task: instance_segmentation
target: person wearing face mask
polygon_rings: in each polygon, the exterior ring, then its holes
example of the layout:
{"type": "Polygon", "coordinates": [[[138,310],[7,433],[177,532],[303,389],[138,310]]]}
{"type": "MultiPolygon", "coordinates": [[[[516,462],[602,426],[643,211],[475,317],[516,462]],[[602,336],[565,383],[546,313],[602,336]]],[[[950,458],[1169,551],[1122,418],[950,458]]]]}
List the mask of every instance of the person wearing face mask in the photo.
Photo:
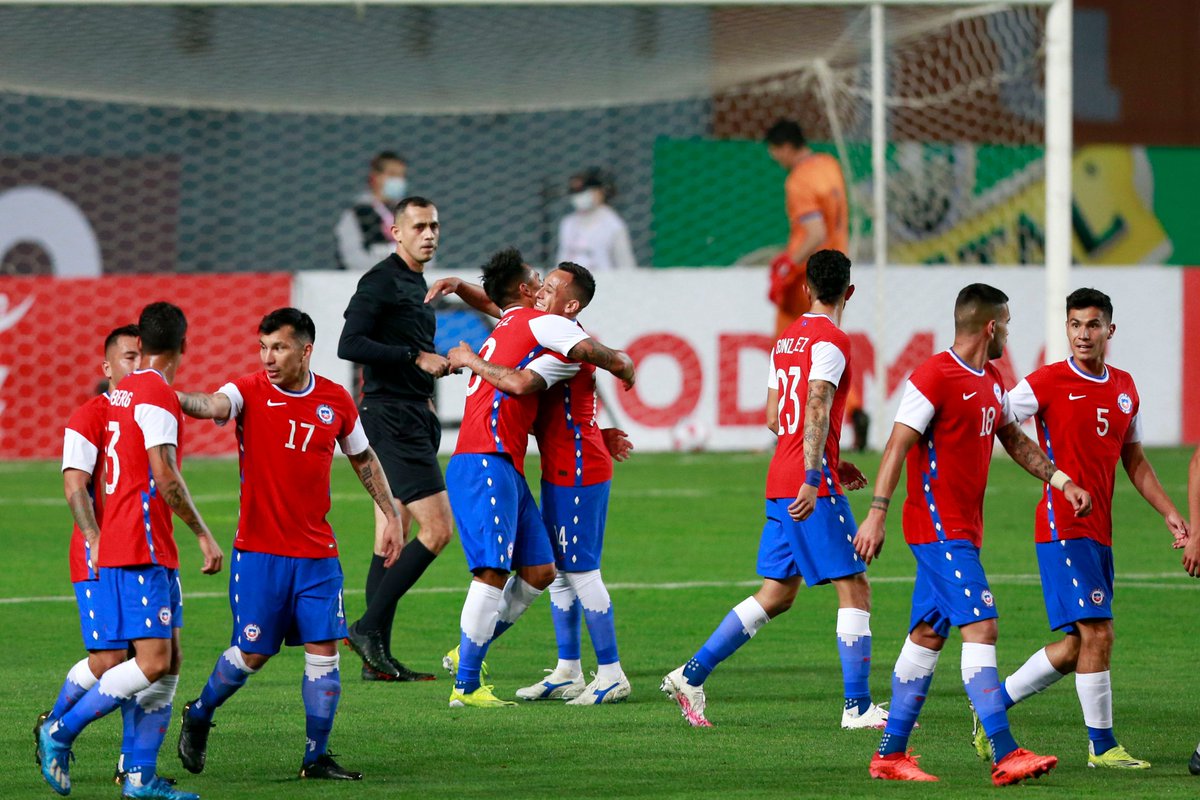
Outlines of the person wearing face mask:
{"type": "Polygon", "coordinates": [[[584,265],[594,272],[637,267],[626,222],[606,203],[615,193],[615,188],[598,168],[590,168],[571,177],[569,183],[569,197],[573,210],[562,219],[559,229],[557,262],[568,261],[584,265]]]}
{"type": "Polygon", "coordinates": [[[335,228],[338,268],[347,270],[366,271],[388,255],[397,245],[390,232],[394,221],[393,207],[407,195],[407,164],[404,158],[393,151],[382,151],[371,160],[367,191],[358,197],[350,208],[343,211],[335,228]]]}

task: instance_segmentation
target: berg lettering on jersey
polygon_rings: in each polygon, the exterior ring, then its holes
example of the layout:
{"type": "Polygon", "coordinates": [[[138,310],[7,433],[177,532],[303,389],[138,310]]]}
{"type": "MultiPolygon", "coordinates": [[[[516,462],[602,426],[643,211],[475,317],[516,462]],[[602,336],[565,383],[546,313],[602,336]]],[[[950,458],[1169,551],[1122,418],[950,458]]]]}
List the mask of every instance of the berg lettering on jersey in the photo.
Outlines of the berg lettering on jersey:
{"type": "Polygon", "coordinates": [[[1045,484],[1043,497],[1036,509],[1035,536],[1037,543],[1066,539],[1089,538],[1107,546],[1112,545],[1112,503],[1115,475],[1124,444],[1141,442],[1140,400],[1132,375],[1108,366],[1101,377],[1088,374],[1069,359],[1041,367],[1018,384],[1010,394],[1010,402],[1018,422],[1034,416],[1040,445],[1050,460],[1090,494],[1093,504],[1090,516],[1076,518],[1072,507],[1061,492],[1045,484]]]}
{"type": "Polygon", "coordinates": [[[136,566],[154,564],[173,569],[178,567],[178,554],[173,535],[171,510],[159,493],[150,468],[147,449],[166,444],[175,445],[177,466],[182,463],[183,441],[182,411],[176,395],[161,373],[151,369],[142,369],[127,375],[110,394],[105,434],[105,512],[101,530],[99,567],[136,566]]]}
{"type": "MultiPolygon", "coordinates": [[[[549,387],[575,375],[580,366],[565,356],[573,346],[590,337],[572,321],[529,308],[512,308],[504,311],[501,319],[480,350],[479,355],[491,363],[517,369],[531,369],[543,377],[549,387]]],[[[539,400],[536,394],[513,396],[494,388],[477,375],[473,375],[468,382],[464,414],[455,453],[500,453],[508,456],[519,473],[524,474],[524,461],[529,435],[538,412],[539,400]]]]}
{"type": "MultiPolygon", "coordinates": [[[[88,489],[97,523],[102,523],[104,466],[102,456],[109,404],[107,395],[97,395],[86,402],[73,412],[66,425],[64,437],[62,470],[75,469],[88,473],[91,477],[88,489]]],[[[89,546],[77,523],[73,528],[69,551],[70,580],[74,582],[98,579],[97,565],[93,563],[89,546]]]]}
{"type": "Polygon", "coordinates": [[[231,419],[236,420],[241,476],[239,519],[234,545],[239,550],[300,558],[326,558],[338,555],[336,538],[327,518],[331,505],[330,475],[335,445],[351,456],[364,452],[369,445],[352,398],[341,385],[312,373],[306,390],[292,393],[270,383],[265,371],[258,371],[226,384],[216,391],[231,399],[231,419]]]}
{"type": "Polygon", "coordinates": [[[823,475],[817,496],[843,493],[838,473],[842,421],[851,382],[850,349],[849,338],[825,315],[805,314],[791,324],[777,341],[772,351],[768,388],[778,392],[778,443],[768,471],[765,494],[768,499],[795,498],[805,480],[804,437],[805,413],[809,381],[827,381],[835,386],[821,468],[823,475]]]}
{"type": "Polygon", "coordinates": [[[1014,420],[999,371],[989,362],[980,372],[967,365],[950,349],[928,359],[910,376],[895,421],[921,432],[921,438],[907,455],[907,496],[903,509],[904,540],[913,545],[953,539],[966,539],[980,548],[983,536],[983,503],[996,430],[1014,420]]]}
{"type": "Polygon", "coordinates": [[[556,384],[540,394],[534,430],[540,452],[542,479],[551,484],[562,486],[590,486],[611,480],[613,472],[612,460],[596,420],[596,395],[595,366],[581,363],[577,374],[568,380],[556,384]]]}

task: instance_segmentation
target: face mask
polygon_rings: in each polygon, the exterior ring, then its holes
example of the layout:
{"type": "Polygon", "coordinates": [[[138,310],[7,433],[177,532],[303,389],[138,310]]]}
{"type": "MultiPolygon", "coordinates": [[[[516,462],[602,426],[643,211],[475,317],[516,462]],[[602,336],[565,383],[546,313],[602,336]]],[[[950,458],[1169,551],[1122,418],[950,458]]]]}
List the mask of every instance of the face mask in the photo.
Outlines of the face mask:
{"type": "Polygon", "coordinates": [[[389,176],[384,178],[381,191],[384,198],[393,202],[401,200],[406,196],[407,182],[404,177],[389,176]]]}
{"type": "Polygon", "coordinates": [[[575,210],[581,212],[585,212],[591,210],[597,206],[597,201],[594,193],[590,188],[570,195],[570,201],[575,210]]]}

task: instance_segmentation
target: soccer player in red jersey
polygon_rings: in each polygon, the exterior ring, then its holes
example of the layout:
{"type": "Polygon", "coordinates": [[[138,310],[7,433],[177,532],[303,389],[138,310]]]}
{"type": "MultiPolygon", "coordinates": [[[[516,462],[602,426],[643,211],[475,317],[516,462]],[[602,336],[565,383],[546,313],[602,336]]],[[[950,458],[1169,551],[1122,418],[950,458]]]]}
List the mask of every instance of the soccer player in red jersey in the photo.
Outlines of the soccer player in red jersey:
{"type": "MultiPolygon", "coordinates": [[[[467,367],[476,374],[468,384],[464,417],[457,446],[446,473],[451,504],[473,579],[462,611],[460,645],[445,656],[444,665],[457,675],[449,705],[491,707],[510,704],[495,697],[489,687],[480,685],[481,662],[490,642],[510,627],[555,578],[554,557],[549,537],[524,476],[524,455],[538,409],[537,391],[576,374],[581,360],[607,369],[631,387],[635,379],[634,365],[626,354],[603,347],[572,321],[531,308],[541,284],[540,278],[513,247],[496,253],[483,269],[483,290],[501,316],[498,324],[477,355],[464,343],[450,351],[451,368],[467,367]],[[521,388],[510,386],[516,370],[520,371],[521,388]],[[483,389],[484,379],[497,388],[483,389]]],[[[435,286],[429,296],[444,290],[435,286]]]]}
{"type": "Polygon", "coordinates": [[[1021,431],[1012,414],[999,371],[988,362],[1003,355],[1010,318],[1006,294],[986,284],[972,284],[959,291],[954,310],[955,336],[954,346],[924,362],[909,378],[881,463],[871,507],[854,540],[856,551],[868,563],[881,553],[887,509],[907,456],[907,495],[903,509],[903,533],[918,563],[908,635],[895,667],[889,720],[869,770],[871,777],[894,780],[937,781],[936,777],[923,771],[905,750],[951,627],[959,627],[963,641],[961,666],[964,685],[991,743],[993,754],[992,781],[1003,786],[1045,774],[1057,764],[1055,756],[1041,756],[1016,746],[999,693],[1000,685],[996,665],[997,609],[978,555],[983,539],[983,501],[994,441],[997,437],[1012,458],[1033,475],[1058,488],[1076,515],[1083,518],[1091,509],[1091,497],[1060,470],[1021,431]]]}
{"type": "Polygon", "coordinates": [[[172,510],[194,531],[203,557],[203,573],[212,575],[222,569],[223,553],[195,508],[180,471],[182,443],[181,409],[171,386],[186,346],[187,321],[179,307],[160,301],[143,309],[138,322],[143,365],[109,392],[105,444],[105,507],[100,537],[87,537],[93,560],[99,567],[99,582],[94,594],[97,618],[103,621],[101,635],[109,640],[131,642],[136,656],[110,669],[61,717],[42,726],[39,745],[43,778],[61,795],[70,792],[69,764],[72,743],[84,727],[136,697],[136,729],[132,750],[125,762],[124,797],[194,800],[199,796],[178,789],[156,775],[157,755],[167,728],[181,660],[178,633],[183,621],[177,550],[172,533],[172,510]]]}
{"type": "MultiPolygon", "coordinates": [[[[1092,514],[1078,519],[1060,491],[1047,484],[1035,511],[1035,541],[1050,629],[1064,632],[1063,638],[1039,650],[1003,682],[1000,693],[1007,708],[1045,689],[1070,672],[1076,672],[1076,687],[1089,737],[1088,767],[1146,770],[1151,763],[1131,756],[1114,738],[1110,663],[1113,640],[1112,607],[1114,569],[1112,549],[1112,501],[1116,466],[1120,462],[1137,490],[1164,519],[1179,548],[1187,538],[1187,526],[1158,479],[1141,446],[1140,397],[1131,375],[1106,363],[1106,348],[1116,329],[1110,297],[1094,289],[1078,289],[1066,298],[1066,332],[1072,355],[1064,361],[1043,366],[1021,381],[1008,395],[1018,423],[1033,417],[1042,449],[1056,466],[1089,486],[1093,502],[1092,514]]],[[[987,742],[976,725],[976,746],[982,758],[987,756],[987,742]]]]}
{"type": "MultiPolygon", "coordinates": [[[[108,394],[104,393],[93,397],[78,408],[69,419],[64,432],[63,461],[62,469],[65,495],[74,519],[74,526],[69,547],[70,575],[76,598],[83,641],[88,656],[74,665],[68,673],[53,709],[40,715],[34,729],[35,745],[45,718],[59,718],[93,686],[104,672],[125,660],[129,643],[122,641],[111,641],[101,636],[102,621],[96,618],[93,596],[98,580],[98,570],[88,542],[98,537],[102,518],[103,486],[103,449],[108,410],[108,394]]],[[[111,388],[141,364],[137,325],[126,325],[112,330],[105,339],[102,368],[111,388]]],[[[123,706],[125,736],[116,775],[121,776],[123,760],[132,744],[134,721],[133,704],[123,706]]]]}
{"type": "Polygon", "coordinates": [[[400,523],[397,508],[380,463],[368,441],[352,399],[343,387],[310,371],[310,361],[316,334],[312,317],[295,308],[281,308],[264,316],[258,330],[262,369],[225,384],[213,394],[191,393],[180,396],[186,414],[222,423],[236,421],[241,471],[239,520],[234,542],[229,595],[234,624],[230,647],[220,656],[200,697],[184,705],[178,752],[184,767],[195,774],[203,771],[213,713],[286,644],[304,646],[305,656],[302,697],[306,712],[306,744],[300,774],[302,778],[360,780],[363,774],[342,769],[326,751],[341,690],[337,641],[346,635],[342,573],[335,534],[326,518],[330,508],[330,473],[335,447],[340,447],[387,520],[382,541],[387,566],[394,562],[400,550],[400,523]]]}
{"type": "Polygon", "coordinates": [[[684,719],[694,726],[708,727],[704,683],[714,668],[751,639],[766,623],[791,608],[802,580],[810,586],[832,583],[838,595],[836,633],[844,687],[842,728],[883,728],[888,712],[872,703],[868,682],[871,658],[870,591],[863,562],[851,544],[856,524],[844,491],[865,486],[865,477],[853,465],[840,459],[841,426],[851,381],[850,340],[840,327],[846,301],[853,295],[850,260],[837,250],[821,250],[810,256],[805,281],[812,308],[786,327],[772,349],[768,392],[768,425],[779,437],[766,479],[764,523],[756,568],[763,581],[758,591],[732,609],[693,657],[663,678],[661,689],[679,704],[684,719]]]}

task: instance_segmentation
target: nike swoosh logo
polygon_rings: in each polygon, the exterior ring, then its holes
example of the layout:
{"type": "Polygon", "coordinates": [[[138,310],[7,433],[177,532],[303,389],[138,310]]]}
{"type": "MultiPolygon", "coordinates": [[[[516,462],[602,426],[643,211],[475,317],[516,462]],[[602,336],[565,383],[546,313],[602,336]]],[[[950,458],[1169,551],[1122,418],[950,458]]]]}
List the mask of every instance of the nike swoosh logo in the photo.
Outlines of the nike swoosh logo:
{"type": "Polygon", "coordinates": [[[1069,400],[1075,400],[1085,398],[1086,394],[1077,395],[1069,394],[1068,396],[1069,400]]]}
{"type": "Polygon", "coordinates": [[[966,393],[963,394],[962,397],[963,400],[968,400],[973,397],[977,394],[977,392],[973,392],[968,394],[966,393]]]}
{"type": "Polygon", "coordinates": [[[273,407],[286,405],[286,401],[277,402],[273,402],[269,400],[267,402],[267,406],[273,407]]]}

